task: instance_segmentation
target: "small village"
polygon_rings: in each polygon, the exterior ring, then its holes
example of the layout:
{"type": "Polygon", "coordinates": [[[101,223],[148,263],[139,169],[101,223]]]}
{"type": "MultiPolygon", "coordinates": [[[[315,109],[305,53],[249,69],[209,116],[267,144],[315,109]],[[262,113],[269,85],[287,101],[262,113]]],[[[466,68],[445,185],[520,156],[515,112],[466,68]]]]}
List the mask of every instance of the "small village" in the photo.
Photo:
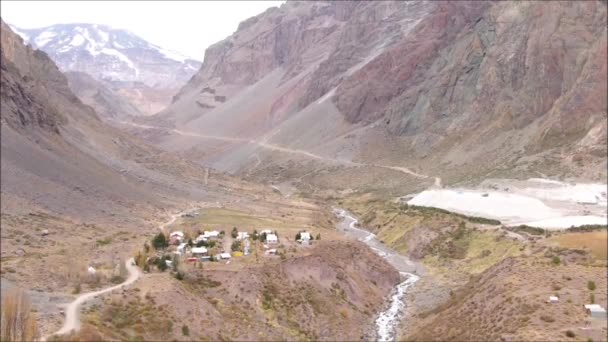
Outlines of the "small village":
{"type": "Polygon", "coordinates": [[[189,268],[203,268],[202,264],[208,262],[229,264],[243,260],[254,262],[276,259],[285,259],[287,251],[295,252],[300,248],[306,248],[312,246],[316,241],[321,239],[321,233],[314,234],[306,230],[300,230],[293,236],[281,236],[277,230],[267,229],[240,229],[234,226],[231,230],[223,229],[209,229],[189,227],[179,227],[165,232],[160,232],[153,237],[150,242],[145,242],[143,250],[138,252],[135,257],[136,264],[142,268],[144,272],[163,271],[169,269],[176,278],[181,279],[189,268]]]}

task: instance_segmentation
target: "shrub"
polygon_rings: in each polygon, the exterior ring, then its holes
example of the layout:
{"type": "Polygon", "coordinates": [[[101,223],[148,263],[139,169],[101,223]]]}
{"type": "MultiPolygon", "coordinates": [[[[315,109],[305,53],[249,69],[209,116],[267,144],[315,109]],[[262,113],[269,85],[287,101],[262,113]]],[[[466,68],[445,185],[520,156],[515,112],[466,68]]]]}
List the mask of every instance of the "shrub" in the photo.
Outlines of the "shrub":
{"type": "Polygon", "coordinates": [[[112,238],[110,237],[106,237],[106,238],[99,240],[96,241],[96,242],[98,246],[102,246],[110,244],[112,242],[112,238]]]}
{"type": "Polygon", "coordinates": [[[155,260],[155,264],[157,267],[161,272],[165,271],[168,267],[164,258],[158,258],[155,260]]]}
{"type": "Polygon", "coordinates": [[[3,293],[1,304],[1,311],[2,323],[0,340],[5,341],[30,341],[39,340],[40,334],[35,315],[32,310],[31,302],[26,292],[19,288],[12,288],[3,293]]]}
{"type": "Polygon", "coordinates": [[[319,232],[316,237],[316,240],[321,240],[321,235],[319,232]]]}
{"type": "Polygon", "coordinates": [[[185,276],[183,272],[179,271],[178,270],[175,274],[175,278],[180,281],[183,280],[185,276]]]}
{"type": "Polygon", "coordinates": [[[596,285],[594,281],[588,281],[587,286],[589,290],[594,291],[596,289],[596,285]]]}
{"type": "Polygon", "coordinates": [[[542,321],[552,323],[550,322],[555,322],[555,319],[553,317],[545,315],[541,315],[540,318],[542,321]]]}
{"type": "Polygon", "coordinates": [[[574,332],[570,330],[567,330],[565,333],[566,336],[572,338],[574,338],[576,336],[574,332]]]}
{"type": "Polygon", "coordinates": [[[124,282],[125,279],[119,275],[114,275],[116,276],[113,276],[110,280],[112,283],[117,284],[124,282]]]}
{"type": "Polygon", "coordinates": [[[591,293],[590,296],[590,303],[593,304],[595,303],[595,297],[593,293],[591,293]]]}
{"type": "Polygon", "coordinates": [[[241,241],[236,240],[232,242],[231,249],[233,251],[240,251],[241,249],[241,241]]]}
{"type": "Polygon", "coordinates": [[[183,325],[182,328],[182,334],[185,336],[189,336],[189,327],[187,325],[183,325]]]}
{"type": "Polygon", "coordinates": [[[552,261],[553,264],[557,266],[558,265],[560,265],[561,261],[559,257],[560,256],[553,256],[552,261]]]}
{"type": "Polygon", "coordinates": [[[232,238],[237,238],[238,234],[238,231],[236,227],[233,227],[233,231],[232,229],[231,234],[232,238]]]}
{"type": "Polygon", "coordinates": [[[156,250],[160,250],[166,248],[168,245],[165,235],[161,232],[155,236],[152,242],[153,245],[156,250]]]}

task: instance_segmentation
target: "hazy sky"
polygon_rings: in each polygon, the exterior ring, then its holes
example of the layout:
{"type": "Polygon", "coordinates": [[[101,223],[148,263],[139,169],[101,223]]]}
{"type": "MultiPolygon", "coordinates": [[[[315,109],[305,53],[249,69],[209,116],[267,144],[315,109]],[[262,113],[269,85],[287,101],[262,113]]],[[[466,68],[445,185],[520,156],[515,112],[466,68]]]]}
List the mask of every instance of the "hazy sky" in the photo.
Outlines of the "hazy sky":
{"type": "Polygon", "coordinates": [[[15,26],[25,28],[37,28],[62,23],[86,23],[103,24],[122,29],[126,29],[150,42],[167,49],[173,50],[202,61],[206,47],[225,38],[234,32],[241,21],[263,12],[267,8],[280,5],[285,1],[11,1],[1,0],[0,5],[0,12],[4,21],[15,26]]]}

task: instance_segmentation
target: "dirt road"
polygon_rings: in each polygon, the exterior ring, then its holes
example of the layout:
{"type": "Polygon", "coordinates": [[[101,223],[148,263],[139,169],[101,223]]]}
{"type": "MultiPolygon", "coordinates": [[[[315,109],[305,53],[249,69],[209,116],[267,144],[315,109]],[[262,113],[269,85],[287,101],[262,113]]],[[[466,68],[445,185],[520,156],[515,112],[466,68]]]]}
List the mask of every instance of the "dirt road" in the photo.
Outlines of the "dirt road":
{"type": "MultiPolygon", "coordinates": [[[[131,258],[125,262],[126,268],[129,273],[128,279],[122,283],[111,287],[96,291],[83,294],[79,296],[67,306],[66,313],[66,318],[63,327],[58,331],[52,335],[64,335],[73,331],[79,330],[80,326],[80,308],[82,304],[91,299],[102,294],[116,290],[133,283],[139,278],[141,274],[135,263],[133,258],[131,258]]],[[[46,336],[43,341],[47,338],[46,336]]]]}
{"type": "MultiPolygon", "coordinates": [[[[137,267],[133,258],[129,258],[125,263],[129,276],[127,280],[120,284],[96,291],[83,294],[79,296],[67,306],[66,313],[66,318],[63,327],[58,331],[51,335],[64,335],[80,329],[80,307],[87,301],[102,294],[104,294],[116,290],[133,283],[141,276],[141,273],[137,267]]],[[[181,215],[197,209],[198,208],[194,207],[171,215],[169,220],[159,225],[159,228],[162,232],[168,226],[174,223],[181,215]]],[[[41,340],[44,341],[51,336],[46,336],[41,340]]]]}
{"type": "MultiPolygon", "coordinates": [[[[329,157],[326,157],[312,153],[308,151],[297,149],[293,149],[272,144],[266,142],[267,138],[262,141],[253,140],[241,138],[236,138],[221,136],[201,134],[193,132],[189,132],[176,129],[171,129],[140,124],[124,121],[115,121],[118,123],[135,127],[147,129],[165,129],[179,135],[188,136],[232,142],[239,142],[252,144],[273,151],[301,155],[313,159],[321,160],[331,162],[337,162],[345,165],[354,166],[368,166],[388,169],[400,172],[419,178],[424,179],[429,178],[429,176],[415,172],[407,168],[398,166],[391,166],[372,164],[354,162],[346,160],[341,160],[329,157]]],[[[435,185],[441,187],[441,179],[436,177],[435,180],[435,185]]]]}

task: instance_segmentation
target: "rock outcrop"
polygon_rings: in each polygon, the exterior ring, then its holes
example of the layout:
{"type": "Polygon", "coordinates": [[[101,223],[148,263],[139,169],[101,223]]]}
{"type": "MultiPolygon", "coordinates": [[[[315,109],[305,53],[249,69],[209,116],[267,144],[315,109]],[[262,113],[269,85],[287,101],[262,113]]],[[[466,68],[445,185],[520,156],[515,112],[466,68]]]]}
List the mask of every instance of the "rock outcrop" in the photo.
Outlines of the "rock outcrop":
{"type": "Polygon", "coordinates": [[[606,6],[605,2],[406,2],[288,2],[241,23],[233,35],[209,48],[201,69],[158,117],[184,127],[228,136],[271,137],[269,142],[321,153],[333,158],[347,150],[352,159],[393,165],[414,164],[430,172],[448,169],[486,173],[498,166],[521,174],[549,167],[557,174],[578,174],[592,170],[584,177],[601,178],[606,174],[605,144],[606,132],[606,6]],[[323,127],[340,127],[320,140],[314,138],[319,120],[325,121],[323,127]],[[583,156],[583,163],[571,163],[574,154],[583,156]],[[356,131],[348,142],[342,137],[356,131]],[[216,101],[218,95],[225,97],[226,102],[216,101]],[[204,89],[214,89],[213,95],[204,89]]]}

